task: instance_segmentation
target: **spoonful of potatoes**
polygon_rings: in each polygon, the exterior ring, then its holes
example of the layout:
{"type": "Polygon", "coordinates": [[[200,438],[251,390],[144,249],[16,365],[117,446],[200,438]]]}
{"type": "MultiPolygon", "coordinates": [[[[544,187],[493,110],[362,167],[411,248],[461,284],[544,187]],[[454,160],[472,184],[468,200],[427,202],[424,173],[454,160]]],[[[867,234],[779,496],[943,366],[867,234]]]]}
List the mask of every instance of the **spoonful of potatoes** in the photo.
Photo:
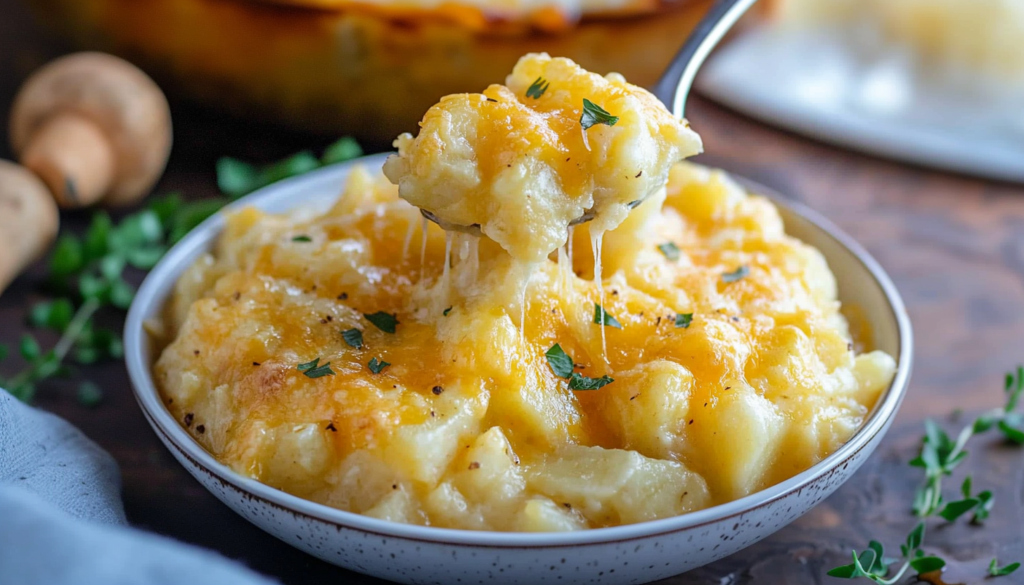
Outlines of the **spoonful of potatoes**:
{"type": "Polygon", "coordinates": [[[503,85],[492,85],[479,94],[457,94],[444,97],[423,116],[418,135],[402,134],[395,142],[398,152],[384,164],[384,174],[399,187],[399,196],[419,208],[423,216],[447,230],[488,236],[518,260],[537,263],[566,242],[570,226],[590,221],[591,234],[607,232],[621,224],[631,210],[664,188],[670,168],[677,162],[702,151],[702,142],[682,115],[696,71],[718,41],[755,0],[720,0],[710,10],[678,53],[653,93],[628,83],[619,73],[602,76],[585,70],[571,60],[532,53],[521,58],[503,85]]]}

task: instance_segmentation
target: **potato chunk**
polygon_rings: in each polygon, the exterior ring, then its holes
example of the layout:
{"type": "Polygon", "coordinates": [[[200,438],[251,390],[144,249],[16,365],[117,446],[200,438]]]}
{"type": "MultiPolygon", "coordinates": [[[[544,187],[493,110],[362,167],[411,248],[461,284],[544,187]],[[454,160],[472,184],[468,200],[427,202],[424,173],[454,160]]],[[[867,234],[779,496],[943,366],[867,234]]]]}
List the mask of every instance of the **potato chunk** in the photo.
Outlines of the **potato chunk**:
{"type": "Polygon", "coordinates": [[[705,480],[679,463],[647,458],[635,452],[597,447],[568,446],[555,455],[548,456],[529,467],[527,474],[528,487],[548,495],[580,512],[594,525],[604,526],[645,521],[673,516],[706,507],[710,499],[705,480]]]}
{"type": "Polygon", "coordinates": [[[604,424],[617,446],[637,451],[645,456],[660,459],[672,459],[676,457],[683,430],[686,426],[693,376],[686,368],[670,361],[655,361],[616,376],[616,382],[599,392],[591,393],[581,397],[581,401],[588,413],[596,415],[604,424]]]}
{"type": "Polygon", "coordinates": [[[537,263],[566,242],[569,223],[591,209],[598,215],[592,229],[602,233],[619,225],[629,212],[630,204],[664,188],[671,164],[701,151],[701,141],[684,120],[675,117],[647,91],[629,84],[616,73],[605,77],[585,71],[571,60],[530,53],[521,59],[503,85],[492,85],[481,94],[459,94],[447,96],[425,114],[418,137],[403,133],[394,143],[400,152],[386,161],[384,172],[399,188],[400,197],[451,224],[464,226],[479,225],[482,232],[519,260],[537,263]],[[613,117],[584,129],[585,100],[602,108],[613,117]]]}

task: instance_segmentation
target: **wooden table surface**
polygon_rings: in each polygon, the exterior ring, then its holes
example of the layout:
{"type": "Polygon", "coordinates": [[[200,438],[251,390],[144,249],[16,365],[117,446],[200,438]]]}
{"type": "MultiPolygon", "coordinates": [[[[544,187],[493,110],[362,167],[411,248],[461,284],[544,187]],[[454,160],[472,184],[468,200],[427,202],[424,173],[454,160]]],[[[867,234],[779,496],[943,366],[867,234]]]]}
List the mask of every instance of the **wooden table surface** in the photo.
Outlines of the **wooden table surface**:
{"type": "MultiPolygon", "coordinates": [[[[905,463],[914,456],[925,418],[946,419],[955,408],[969,411],[1002,405],[1002,373],[1024,361],[1024,189],[885,161],[820,144],[752,121],[698,98],[689,108],[691,123],[704,137],[707,153],[698,160],[743,174],[793,197],[823,213],[864,244],[893,277],[909,308],[917,341],[912,385],[893,428],[871,461],[831,498],[774,536],[720,561],[664,583],[824,583],[828,568],[848,562],[850,547],[862,547],[873,537],[895,549],[915,523],[908,506],[922,474],[905,463]]],[[[105,388],[105,403],[91,410],[76,403],[73,382],[59,381],[43,385],[35,404],[70,420],[113,455],[122,468],[124,502],[129,520],[136,526],[221,552],[287,584],[339,582],[368,583],[376,581],[336,568],[278,542],[220,504],[175,462],[146,424],[131,395],[125,370],[121,362],[82,368],[80,374],[105,388]]],[[[985,527],[930,525],[929,545],[967,570],[966,582],[980,582],[989,559],[1024,560],[1024,461],[1021,450],[1003,446],[992,436],[972,448],[966,469],[975,474],[975,483],[996,493],[995,514],[985,527]]],[[[178,190],[197,198],[215,194],[213,167],[217,156],[230,155],[256,161],[269,161],[304,148],[322,148],[328,140],[293,135],[274,128],[245,124],[174,102],[175,150],[157,193],[178,190]]],[[[0,113],[7,113],[18,85],[32,69],[67,49],[46,40],[17,0],[0,0],[0,113]]],[[[0,301],[0,342],[14,342],[23,332],[26,309],[37,299],[38,266],[6,292],[0,301]]],[[[64,213],[62,229],[81,230],[89,219],[86,213],[64,213]]],[[[4,138],[0,158],[11,158],[4,138]]],[[[1024,582],[1020,573],[1003,582],[1024,582]]],[[[0,121],[0,135],[7,136],[6,124],[0,121]]]]}

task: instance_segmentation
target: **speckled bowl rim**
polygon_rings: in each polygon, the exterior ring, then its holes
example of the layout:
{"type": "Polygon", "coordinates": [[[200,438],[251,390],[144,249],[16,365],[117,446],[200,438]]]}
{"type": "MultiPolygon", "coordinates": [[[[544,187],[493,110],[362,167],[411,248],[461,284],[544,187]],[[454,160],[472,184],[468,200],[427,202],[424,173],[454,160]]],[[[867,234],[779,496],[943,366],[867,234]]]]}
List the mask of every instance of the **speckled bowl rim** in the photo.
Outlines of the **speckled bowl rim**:
{"type": "MultiPolygon", "coordinates": [[[[124,333],[126,364],[135,397],[150,423],[191,461],[235,488],[286,510],[327,523],[383,536],[445,544],[505,548],[555,547],[620,542],[686,530],[727,520],[796,493],[842,466],[887,428],[904,398],[911,374],[913,338],[910,321],[903,302],[893,282],[873,257],[855,241],[823,216],[801,204],[782,198],[768,189],[757,191],[805,219],[849,251],[870,274],[885,296],[897,327],[899,346],[896,375],[854,436],[832,454],[810,468],[785,481],[740,499],[676,517],[621,526],[560,533],[522,533],[464,530],[412,525],[377,519],[337,509],[292,495],[241,475],[219,462],[186,432],[167,410],[154,384],[148,352],[149,342],[143,326],[145,320],[159,313],[172,290],[176,278],[193,257],[223,230],[224,214],[215,215],[196,228],[170,250],[144,280],[127,315],[124,333]]],[[[288,193],[337,175],[339,193],[343,179],[354,164],[379,169],[388,152],[337,164],[273,184],[238,200],[225,209],[232,211],[285,197],[288,193]]],[[[302,205],[303,198],[295,198],[293,208],[302,205]]]]}

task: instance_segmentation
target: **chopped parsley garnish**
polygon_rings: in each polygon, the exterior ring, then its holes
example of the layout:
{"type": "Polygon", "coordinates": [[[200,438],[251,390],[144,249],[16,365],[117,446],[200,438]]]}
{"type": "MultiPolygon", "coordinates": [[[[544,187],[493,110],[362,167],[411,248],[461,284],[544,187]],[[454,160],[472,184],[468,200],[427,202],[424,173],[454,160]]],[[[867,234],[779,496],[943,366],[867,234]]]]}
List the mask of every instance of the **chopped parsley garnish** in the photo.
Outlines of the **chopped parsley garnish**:
{"type": "Polygon", "coordinates": [[[564,378],[568,378],[573,374],[574,366],[573,360],[556,342],[545,354],[548,362],[554,374],[559,377],[564,378]]]}
{"type": "Polygon", "coordinates": [[[330,361],[321,365],[319,364],[320,358],[318,357],[309,362],[300,364],[296,368],[309,378],[313,379],[326,376],[335,375],[335,372],[330,367],[330,361]]]}
{"type": "Polygon", "coordinates": [[[546,80],[542,77],[538,77],[526,91],[526,96],[535,99],[539,99],[546,91],[550,87],[550,82],[546,80]]]}
{"type": "Polygon", "coordinates": [[[580,121],[583,130],[586,130],[595,125],[600,124],[606,124],[613,127],[618,121],[619,117],[612,115],[604,109],[585,98],[583,100],[583,110],[580,121]]]}
{"type": "Polygon", "coordinates": [[[312,242],[312,238],[310,236],[306,235],[299,235],[294,237],[290,240],[293,242],[301,242],[305,243],[308,242],[312,242]]]}
{"type": "Polygon", "coordinates": [[[444,309],[443,314],[444,317],[448,316],[450,312],[451,312],[453,307],[449,306],[448,308],[444,309]]]}
{"type": "Polygon", "coordinates": [[[399,322],[395,315],[379,311],[372,314],[364,314],[364,317],[379,329],[384,332],[394,334],[396,329],[396,326],[399,322]]]}
{"type": "Polygon", "coordinates": [[[622,325],[610,314],[599,305],[595,303],[594,306],[594,316],[593,323],[608,326],[622,329],[622,325]]]}
{"type": "Polygon", "coordinates": [[[676,315],[675,322],[675,328],[688,328],[692,321],[693,317],[693,313],[689,313],[683,314],[681,313],[676,315]]]}
{"type": "Polygon", "coordinates": [[[368,367],[373,374],[378,374],[385,368],[391,365],[390,363],[379,359],[377,357],[373,357],[368,363],[368,367]]]}
{"type": "Polygon", "coordinates": [[[672,242],[667,242],[657,246],[660,252],[668,259],[672,261],[677,261],[680,256],[680,249],[672,242]]]}
{"type": "Polygon", "coordinates": [[[724,283],[732,283],[741,280],[750,274],[749,266],[743,265],[733,271],[722,274],[721,278],[724,283]]]}
{"type": "Polygon", "coordinates": [[[352,328],[341,332],[344,341],[350,346],[356,349],[362,349],[363,345],[363,341],[362,332],[356,328],[352,328]]]}
{"type": "Polygon", "coordinates": [[[568,389],[573,390],[597,390],[614,381],[611,377],[606,375],[599,378],[591,378],[575,372],[573,359],[557,343],[544,353],[554,374],[559,377],[568,379],[568,389]]]}
{"type": "Polygon", "coordinates": [[[569,380],[568,386],[570,390],[586,391],[589,390],[597,390],[614,381],[614,379],[606,375],[599,378],[590,378],[582,375],[574,371],[569,380]]]}

